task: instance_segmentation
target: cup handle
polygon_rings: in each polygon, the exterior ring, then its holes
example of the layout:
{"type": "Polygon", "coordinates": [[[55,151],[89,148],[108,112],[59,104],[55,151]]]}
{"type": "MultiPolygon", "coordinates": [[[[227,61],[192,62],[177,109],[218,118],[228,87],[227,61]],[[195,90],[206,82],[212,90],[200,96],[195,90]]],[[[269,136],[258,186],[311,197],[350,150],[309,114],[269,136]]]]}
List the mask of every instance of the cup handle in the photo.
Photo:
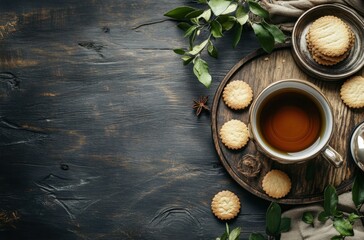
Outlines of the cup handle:
{"type": "Polygon", "coordinates": [[[341,155],[331,147],[329,146],[327,146],[322,153],[322,155],[323,157],[337,168],[341,167],[343,163],[343,159],[341,155]]]}

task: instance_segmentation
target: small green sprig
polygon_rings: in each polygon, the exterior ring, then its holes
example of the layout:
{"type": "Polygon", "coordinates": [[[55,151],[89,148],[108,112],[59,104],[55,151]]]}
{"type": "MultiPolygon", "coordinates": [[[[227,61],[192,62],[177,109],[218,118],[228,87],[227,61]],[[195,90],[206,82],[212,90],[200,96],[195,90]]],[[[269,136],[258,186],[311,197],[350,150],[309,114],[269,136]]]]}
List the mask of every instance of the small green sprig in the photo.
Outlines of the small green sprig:
{"type": "MultiPolygon", "coordinates": [[[[351,213],[344,213],[337,209],[338,201],[338,195],[335,188],[331,185],[329,185],[325,188],[324,195],[324,211],[320,212],[317,217],[319,221],[324,223],[329,219],[331,219],[334,227],[339,234],[331,238],[333,240],[340,240],[344,239],[349,236],[354,236],[354,231],[353,226],[355,221],[363,217],[360,213],[360,209],[364,203],[364,178],[363,174],[358,174],[355,179],[352,190],[352,199],[354,203],[356,208],[355,212],[351,213]]],[[[302,217],[302,221],[314,227],[314,221],[315,217],[312,212],[305,212],[302,217]]]]}
{"type": "Polygon", "coordinates": [[[285,34],[275,25],[269,23],[269,12],[262,7],[256,0],[197,0],[203,7],[202,9],[188,6],[181,6],[167,12],[163,15],[179,21],[177,26],[184,31],[184,37],[189,38],[189,47],[174,49],[175,54],[182,55],[183,64],[186,65],[193,62],[193,72],[201,83],[207,87],[211,86],[212,78],[209,72],[208,63],[202,59],[201,55],[206,48],[208,55],[214,58],[218,58],[218,52],[214,42],[218,39],[223,37],[225,32],[229,31],[233,31],[233,39],[232,46],[235,48],[240,41],[243,31],[243,26],[247,24],[251,26],[262,48],[269,53],[273,50],[276,42],[283,43],[286,39],[285,34]]]}
{"type": "Polygon", "coordinates": [[[230,231],[228,223],[226,223],[226,225],[225,232],[219,237],[215,239],[218,240],[238,240],[240,236],[241,232],[241,228],[239,227],[235,228],[231,231],[230,231]]]}
{"type": "MultiPolygon", "coordinates": [[[[266,214],[266,236],[260,233],[251,233],[249,236],[249,240],[267,240],[280,239],[281,232],[286,232],[290,230],[291,222],[291,218],[286,218],[281,216],[281,208],[278,203],[272,202],[268,208],[266,214]]],[[[240,227],[235,228],[230,233],[228,224],[226,222],[226,229],[224,233],[219,237],[215,240],[238,240],[240,236],[241,231],[240,227]]]]}

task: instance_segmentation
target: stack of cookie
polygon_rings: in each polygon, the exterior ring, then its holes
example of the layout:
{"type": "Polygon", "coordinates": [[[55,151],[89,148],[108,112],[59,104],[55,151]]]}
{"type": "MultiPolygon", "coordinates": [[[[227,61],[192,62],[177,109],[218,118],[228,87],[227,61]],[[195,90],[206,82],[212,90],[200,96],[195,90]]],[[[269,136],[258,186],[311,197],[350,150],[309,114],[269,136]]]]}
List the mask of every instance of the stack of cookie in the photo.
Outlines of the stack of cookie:
{"type": "Polygon", "coordinates": [[[309,28],[306,38],[307,45],[313,59],[319,64],[327,66],[331,66],[336,64],[344,60],[349,55],[350,51],[353,46],[355,41],[355,37],[351,29],[344,21],[337,17],[332,15],[328,15],[319,18],[313,22],[313,23],[309,28]]]}

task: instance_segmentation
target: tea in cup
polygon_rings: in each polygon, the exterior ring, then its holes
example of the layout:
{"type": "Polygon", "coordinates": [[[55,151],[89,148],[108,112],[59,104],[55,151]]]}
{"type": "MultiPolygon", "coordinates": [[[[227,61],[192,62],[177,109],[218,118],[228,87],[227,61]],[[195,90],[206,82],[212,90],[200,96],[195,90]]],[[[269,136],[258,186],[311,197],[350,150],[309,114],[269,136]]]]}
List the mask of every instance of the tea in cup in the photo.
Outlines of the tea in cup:
{"type": "Polygon", "coordinates": [[[314,85],[306,81],[294,79],[276,81],[264,89],[257,97],[252,104],[249,115],[250,119],[249,128],[251,137],[258,147],[259,150],[272,159],[282,163],[297,163],[306,161],[315,157],[320,154],[336,167],[340,167],[343,162],[342,157],[333,148],[328,145],[334,130],[334,121],[331,107],[327,99],[319,89],[314,85]]]}

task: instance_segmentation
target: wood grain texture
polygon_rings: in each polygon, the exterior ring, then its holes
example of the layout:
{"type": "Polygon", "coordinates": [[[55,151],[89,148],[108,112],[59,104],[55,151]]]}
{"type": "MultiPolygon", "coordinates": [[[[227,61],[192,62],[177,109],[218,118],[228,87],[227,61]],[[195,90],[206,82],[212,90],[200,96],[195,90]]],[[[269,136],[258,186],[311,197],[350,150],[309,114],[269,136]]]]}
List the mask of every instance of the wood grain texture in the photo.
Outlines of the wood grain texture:
{"type": "MultiPolygon", "coordinates": [[[[266,173],[272,169],[281,169],[290,176],[292,183],[291,192],[285,197],[275,201],[286,204],[304,204],[322,201],[324,188],[329,184],[335,185],[339,194],[349,190],[357,168],[351,157],[349,146],[350,136],[355,127],[364,120],[362,109],[349,109],[340,98],[340,87],[344,81],[329,82],[309,77],[297,66],[292,56],[290,43],[277,48],[274,52],[269,55],[265,54],[261,51],[254,52],[237,63],[229,72],[219,86],[214,97],[212,113],[212,129],[215,146],[223,164],[233,178],[243,187],[254,194],[268,200],[274,200],[265,194],[261,186],[262,180],[266,173]],[[270,83],[283,79],[301,79],[313,83],[320,88],[329,101],[333,109],[334,121],[334,135],[329,144],[344,157],[344,163],[342,167],[336,168],[319,156],[306,163],[294,164],[280,164],[270,159],[258,151],[254,143],[250,141],[247,146],[237,151],[230,150],[224,146],[219,137],[219,130],[223,124],[231,119],[238,119],[249,124],[249,108],[238,111],[233,110],[226,106],[222,98],[222,91],[228,82],[239,79],[249,83],[256,97],[270,83]],[[257,176],[251,177],[242,174],[241,163],[248,156],[262,163],[260,172],[257,176]]],[[[362,71],[356,74],[362,75],[362,71]]]]}
{"type": "Polygon", "coordinates": [[[243,230],[242,238],[246,239],[250,232],[265,232],[265,212],[269,202],[256,197],[239,186],[229,175],[220,162],[212,141],[210,125],[211,115],[206,112],[197,118],[192,108],[193,100],[202,95],[210,95],[209,105],[219,83],[231,67],[244,56],[258,47],[257,41],[251,31],[245,31],[241,44],[234,50],[231,46],[232,37],[227,33],[226,40],[216,42],[221,57],[217,60],[208,60],[214,81],[208,90],[194,78],[191,66],[183,67],[181,59],[171,50],[188,44],[174,22],[163,17],[164,12],[181,5],[197,5],[191,1],[176,0],[149,1],[84,0],[78,1],[37,1],[13,0],[0,3],[0,50],[0,212],[8,213],[16,212],[19,218],[11,224],[0,228],[0,239],[187,239],[214,239],[224,231],[225,223],[215,218],[210,211],[210,202],[214,194],[224,189],[234,191],[241,199],[242,207],[238,218],[230,223],[232,227],[242,226],[243,230]]]}

